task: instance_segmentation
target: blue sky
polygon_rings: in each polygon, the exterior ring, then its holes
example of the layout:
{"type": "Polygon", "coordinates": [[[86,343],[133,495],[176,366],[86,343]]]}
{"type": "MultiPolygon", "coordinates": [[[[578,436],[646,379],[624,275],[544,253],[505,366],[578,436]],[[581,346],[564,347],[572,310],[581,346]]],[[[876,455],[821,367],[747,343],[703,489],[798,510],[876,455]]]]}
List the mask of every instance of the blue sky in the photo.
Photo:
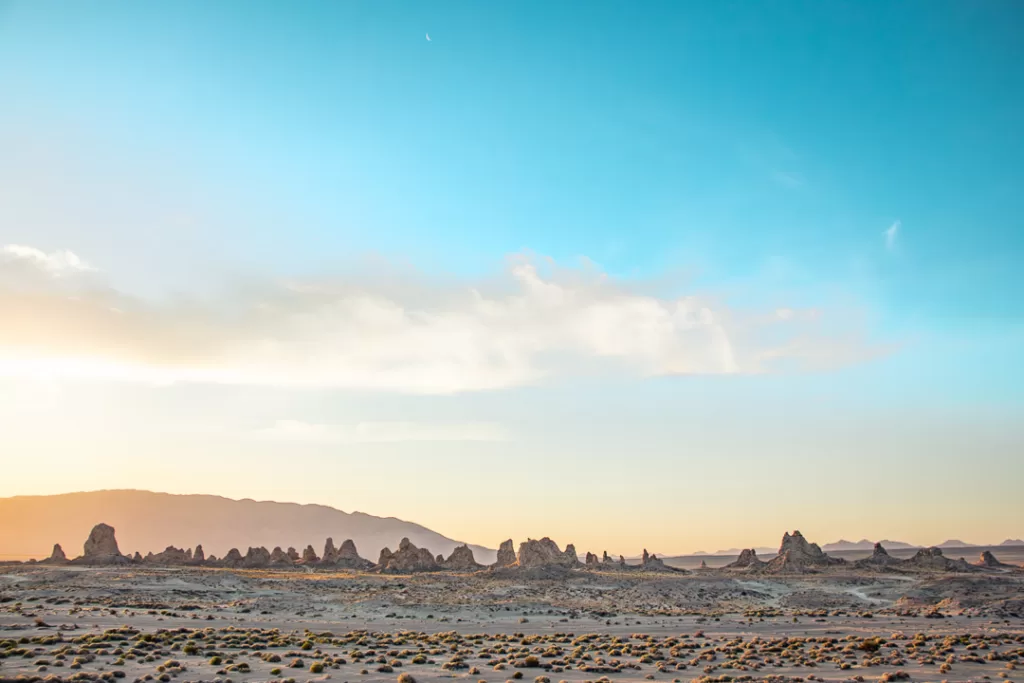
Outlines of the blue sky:
{"type": "MultiPolygon", "coordinates": [[[[734,409],[694,428],[721,468],[706,471],[717,493],[748,449],[722,436],[726,425],[764,425],[769,403],[791,415],[816,415],[824,444],[851,438],[842,423],[855,425],[866,449],[906,442],[891,456],[915,472],[933,462],[936,421],[986,431],[982,454],[966,442],[948,453],[951,464],[982,457],[1020,476],[1023,362],[1024,309],[1017,265],[1024,256],[1024,53],[1018,34],[1024,14],[1018,2],[553,3],[41,3],[0,1],[0,230],[10,291],[59,298],[70,288],[139,315],[128,324],[95,321],[47,297],[52,324],[33,301],[8,297],[7,397],[24,390],[28,368],[47,367],[47,401],[31,419],[72,425],[82,409],[79,388],[52,391],[53,381],[109,384],[112,409],[141,410],[140,390],[162,406],[142,421],[142,444],[192,424],[196,391],[216,404],[240,382],[265,400],[206,417],[241,431],[275,425],[456,421],[467,414],[568,463],[593,446],[587,415],[619,415],[624,443],[646,443],[643,459],[653,469],[678,461],[677,435],[651,424],[700,407],[709,395],[734,409]],[[379,311],[323,322],[324,311],[348,307],[352,291],[369,292],[396,310],[416,312],[406,330],[379,311]],[[672,302],[697,295],[715,320],[706,343],[692,341],[672,302]],[[329,303],[287,297],[340,280],[329,303]],[[290,317],[271,325],[238,312],[278,306],[290,317]],[[532,405],[576,405],[554,426],[532,405]],[[282,376],[324,376],[315,390],[295,388],[282,376]],[[336,334],[375,340],[373,348],[340,347],[336,334]],[[208,350],[226,339],[234,350],[229,363],[208,350]],[[540,280],[509,267],[524,259],[537,266],[540,280]],[[487,306],[452,302],[479,289],[487,306]],[[765,325],[765,316],[800,325],[796,331],[765,325]],[[879,425],[903,416],[898,439],[879,425]],[[397,366],[416,380],[380,379],[397,366]],[[288,294],[271,289],[283,280],[304,285],[288,294]],[[69,267],[64,252],[76,254],[89,268],[69,267]],[[507,335],[538,327],[509,347],[507,335]],[[400,347],[415,332],[418,350],[400,347]]],[[[317,461],[342,473],[375,456],[347,433],[318,428],[303,436],[317,461]]],[[[373,500],[276,488],[255,478],[236,490],[368,508],[373,500]]],[[[482,529],[442,516],[424,504],[400,512],[481,543],[494,543],[482,529]]],[[[438,431],[404,431],[398,458],[440,457],[438,431]]],[[[80,467],[139,447],[91,430],[80,467]]],[[[762,428],[768,461],[793,466],[784,453],[804,426],[762,428]]],[[[67,447],[29,430],[17,444],[50,455],[67,447]]],[[[226,463],[239,463],[254,446],[243,438],[220,451],[226,463]]],[[[0,495],[46,489],[26,470],[25,481],[0,495]]],[[[931,474],[933,487],[955,489],[958,476],[931,474]]],[[[722,546],[741,544],[738,528],[722,533],[722,546]]],[[[141,473],[124,484],[159,489],[141,473]]],[[[836,475],[832,474],[802,474],[810,486],[836,475]]],[[[700,539],[665,539],[682,549],[700,539]]]]}

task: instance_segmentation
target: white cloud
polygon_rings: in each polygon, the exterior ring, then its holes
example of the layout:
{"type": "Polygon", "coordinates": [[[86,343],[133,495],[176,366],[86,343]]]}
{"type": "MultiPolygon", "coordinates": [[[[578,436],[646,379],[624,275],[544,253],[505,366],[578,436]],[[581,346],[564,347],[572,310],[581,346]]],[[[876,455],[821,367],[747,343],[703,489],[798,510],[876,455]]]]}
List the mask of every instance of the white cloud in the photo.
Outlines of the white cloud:
{"type": "Polygon", "coordinates": [[[0,283],[0,375],[85,378],[157,383],[194,382],[358,389],[434,394],[485,390],[532,384],[568,374],[621,371],[639,376],[773,372],[773,359],[785,356],[788,370],[806,356],[816,366],[856,361],[858,343],[837,344],[818,312],[796,309],[737,311],[711,297],[696,294],[671,298],[640,292],[590,267],[574,269],[542,268],[534,261],[519,257],[501,277],[472,285],[441,284],[417,275],[259,284],[220,301],[156,303],[104,288],[59,289],[5,287],[0,283]]]}
{"type": "Polygon", "coordinates": [[[45,273],[57,277],[96,270],[74,253],[68,250],[61,250],[47,253],[37,248],[21,245],[8,244],[0,248],[0,262],[11,264],[19,264],[35,268],[45,273]]]}
{"type": "Polygon", "coordinates": [[[485,422],[455,423],[450,424],[414,422],[362,422],[351,424],[322,424],[293,420],[279,420],[273,426],[251,433],[257,438],[270,440],[330,444],[424,442],[501,441],[506,440],[506,434],[500,425],[485,422]]]}
{"type": "Polygon", "coordinates": [[[893,249],[897,240],[898,232],[901,226],[901,220],[896,220],[891,224],[889,228],[882,232],[885,239],[886,249],[893,249]]]}

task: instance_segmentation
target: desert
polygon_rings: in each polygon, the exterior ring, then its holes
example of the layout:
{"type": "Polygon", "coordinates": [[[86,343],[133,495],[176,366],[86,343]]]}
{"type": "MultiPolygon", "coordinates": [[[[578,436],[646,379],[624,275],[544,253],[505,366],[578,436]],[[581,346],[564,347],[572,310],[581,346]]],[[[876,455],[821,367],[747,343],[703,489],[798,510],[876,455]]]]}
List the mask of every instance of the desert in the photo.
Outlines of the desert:
{"type": "MultiPolygon", "coordinates": [[[[58,543],[46,559],[4,563],[0,577],[0,680],[35,681],[231,681],[312,680],[428,682],[450,680],[620,681],[651,680],[726,683],[732,681],[941,681],[1013,680],[1024,657],[1024,569],[983,550],[976,562],[947,558],[939,548],[923,549],[898,560],[877,543],[869,556],[850,561],[831,557],[797,531],[784,532],[777,555],[764,562],[750,549],[720,568],[684,569],[645,553],[639,561],[591,553],[581,562],[571,544],[563,548],[549,538],[502,542],[493,564],[478,563],[468,545],[457,546],[446,559],[403,538],[394,549],[381,548],[376,562],[362,558],[353,542],[326,538],[323,549],[233,548],[222,558],[206,555],[201,547],[129,554],[121,550],[113,527],[99,522],[73,558],[58,543]]],[[[1019,557],[1024,547],[1006,546],[1004,550],[1019,557]]]]}

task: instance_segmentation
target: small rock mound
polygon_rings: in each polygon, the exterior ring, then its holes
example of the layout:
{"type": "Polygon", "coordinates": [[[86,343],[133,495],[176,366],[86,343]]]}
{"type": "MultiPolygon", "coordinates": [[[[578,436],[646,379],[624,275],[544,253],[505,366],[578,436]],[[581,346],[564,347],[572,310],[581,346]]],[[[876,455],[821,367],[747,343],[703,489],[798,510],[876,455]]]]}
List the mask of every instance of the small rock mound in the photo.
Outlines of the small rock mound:
{"type": "Polygon", "coordinates": [[[163,551],[156,554],[148,554],[143,561],[148,564],[152,564],[164,566],[182,566],[192,561],[192,556],[191,551],[186,552],[186,550],[177,548],[173,546],[169,546],[163,551]]]}
{"type": "Polygon", "coordinates": [[[483,568],[483,565],[478,564],[471,549],[465,544],[455,548],[452,553],[447,559],[442,561],[443,568],[456,571],[475,571],[483,568]]]}
{"type": "Polygon", "coordinates": [[[660,559],[656,555],[650,554],[645,548],[642,555],[641,569],[651,571],[674,571],[674,568],[669,567],[660,559]]]}
{"type": "MultiPolygon", "coordinates": [[[[981,567],[995,569],[1009,569],[1016,568],[1012,565],[1004,563],[998,560],[990,551],[986,550],[981,553],[978,560],[974,565],[981,567]]],[[[60,547],[59,546],[55,546],[55,550],[60,547]]]]}
{"type": "Polygon", "coordinates": [[[964,558],[957,560],[952,560],[944,556],[941,548],[934,547],[920,549],[914,556],[899,563],[899,567],[910,569],[929,571],[967,572],[978,569],[968,564],[964,558]]]}
{"type": "Polygon", "coordinates": [[[64,564],[68,562],[68,560],[60,544],[54,544],[51,554],[48,558],[42,561],[43,563],[52,564],[64,564]]]}
{"type": "Polygon", "coordinates": [[[886,567],[900,564],[899,560],[889,555],[881,543],[876,542],[874,545],[872,556],[858,560],[854,563],[856,567],[886,567]]]}
{"type": "Polygon", "coordinates": [[[758,558],[754,549],[743,549],[737,560],[724,566],[724,568],[730,570],[743,570],[752,571],[760,569],[764,567],[766,563],[758,558]]]}

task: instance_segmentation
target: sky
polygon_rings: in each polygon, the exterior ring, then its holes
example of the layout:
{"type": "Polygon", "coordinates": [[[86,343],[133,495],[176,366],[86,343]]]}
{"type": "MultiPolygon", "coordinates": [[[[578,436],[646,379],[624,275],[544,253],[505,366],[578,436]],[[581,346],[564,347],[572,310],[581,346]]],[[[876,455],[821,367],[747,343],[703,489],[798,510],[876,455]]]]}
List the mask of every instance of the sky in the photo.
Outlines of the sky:
{"type": "Polygon", "coordinates": [[[323,504],[416,521],[450,537],[495,548],[505,538],[549,537],[587,551],[674,553],[776,544],[785,530],[801,529],[810,539],[1000,542],[1024,534],[1024,289],[1018,267],[1024,257],[1024,7],[1015,1],[576,3],[99,2],[0,2],[0,497],[125,487],[323,504]]]}

